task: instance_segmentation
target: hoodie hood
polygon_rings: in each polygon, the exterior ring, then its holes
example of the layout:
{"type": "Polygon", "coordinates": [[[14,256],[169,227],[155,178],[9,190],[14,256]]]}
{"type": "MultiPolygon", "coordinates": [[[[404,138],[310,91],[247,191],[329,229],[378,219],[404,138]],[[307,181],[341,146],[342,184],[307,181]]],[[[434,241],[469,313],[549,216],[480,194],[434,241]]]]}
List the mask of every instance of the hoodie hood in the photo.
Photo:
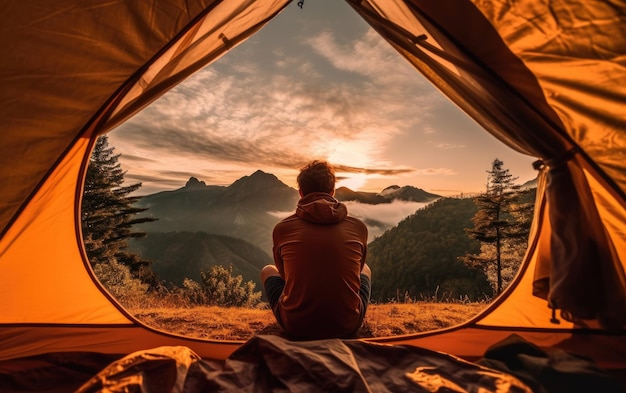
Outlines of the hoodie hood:
{"type": "Polygon", "coordinates": [[[307,195],[299,200],[296,212],[296,216],[307,221],[319,224],[333,224],[342,221],[347,215],[347,209],[344,204],[339,202],[328,193],[315,192],[307,195]]]}

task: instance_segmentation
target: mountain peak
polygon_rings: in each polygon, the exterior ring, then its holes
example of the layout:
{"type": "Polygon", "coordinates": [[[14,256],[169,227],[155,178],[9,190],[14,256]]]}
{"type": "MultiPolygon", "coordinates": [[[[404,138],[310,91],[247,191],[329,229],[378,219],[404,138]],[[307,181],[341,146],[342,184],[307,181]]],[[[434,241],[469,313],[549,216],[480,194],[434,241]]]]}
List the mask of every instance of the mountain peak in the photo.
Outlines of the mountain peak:
{"type": "Polygon", "coordinates": [[[392,194],[401,189],[401,187],[397,185],[394,185],[387,187],[381,191],[378,195],[382,196],[386,196],[392,194]]]}
{"type": "Polygon", "coordinates": [[[206,183],[203,181],[198,180],[196,177],[190,177],[185,186],[185,188],[191,189],[190,188],[196,189],[206,187],[206,183]]]}
{"type": "Polygon", "coordinates": [[[385,189],[381,194],[387,198],[418,202],[428,202],[432,201],[441,197],[441,196],[427,192],[425,190],[412,186],[406,186],[400,187],[396,186],[392,186],[385,189]]]}
{"type": "Polygon", "coordinates": [[[257,170],[251,175],[242,177],[231,184],[227,188],[226,198],[239,201],[249,199],[253,200],[263,195],[268,199],[267,206],[277,204],[270,201],[279,197],[284,198],[285,194],[298,196],[297,192],[285,184],[272,174],[257,170]]]}
{"type": "Polygon", "coordinates": [[[232,183],[230,187],[239,187],[243,184],[261,184],[265,185],[276,184],[283,184],[275,175],[265,172],[261,170],[257,170],[249,176],[244,176],[232,183]]]}
{"type": "Polygon", "coordinates": [[[252,174],[248,177],[254,178],[255,177],[266,177],[268,176],[275,177],[274,175],[267,173],[259,169],[252,174]]]}

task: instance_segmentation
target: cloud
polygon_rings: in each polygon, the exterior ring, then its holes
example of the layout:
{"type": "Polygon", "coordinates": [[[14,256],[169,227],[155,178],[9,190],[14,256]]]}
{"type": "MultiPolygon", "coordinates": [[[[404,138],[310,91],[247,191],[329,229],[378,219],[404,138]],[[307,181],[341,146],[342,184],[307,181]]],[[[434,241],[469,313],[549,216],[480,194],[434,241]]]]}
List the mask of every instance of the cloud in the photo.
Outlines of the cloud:
{"type": "Polygon", "coordinates": [[[384,233],[386,230],[395,226],[406,217],[414,213],[419,209],[429,204],[424,203],[401,201],[396,200],[391,203],[387,204],[370,205],[352,201],[344,202],[348,209],[349,214],[364,221],[368,227],[368,242],[384,233]]]}
{"type": "Polygon", "coordinates": [[[295,213],[294,212],[293,210],[291,211],[268,211],[267,213],[281,220],[295,213]]]}
{"type": "Polygon", "coordinates": [[[443,143],[439,143],[435,145],[437,148],[444,149],[457,149],[462,148],[460,149],[467,147],[463,144],[459,144],[443,143]]]}
{"type": "MultiPolygon", "coordinates": [[[[310,38],[305,42],[317,53],[329,61],[336,69],[358,74],[368,78],[376,83],[385,84],[400,84],[405,80],[415,78],[415,71],[407,64],[399,65],[400,55],[374,30],[369,28],[364,35],[355,41],[344,42],[340,43],[333,33],[329,31],[324,31],[310,38]],[[395,71],[390,73],[390,68],[395,71]]],[[[420,84],[425,85],[425,81],[420,80],[420,84]]]]}
{"type": "Polygon", "coordinates": [[[409,168],[396,168],[392,169],[376,168],[362,168],[343,165],[333,165],[336,172],[359,173],[370,175],[375,174],[386,176],[392,176],[414,172],[415,172],[415,169],[409,168]]]}
{"type": "MultiPolygon", "coordinates": [[[[153,104],[120,128],[115,146],[133,151],[127,158],[135,164],[149,156],[159,158],[163,166],[172,161],[171,156],[199,161],[204,160],[231,163],[255,163],[259,167],[296,168],[313,159],[324,158],[348,168],[349,164],[356,164],[351,171],[386,174],[405,173],[411,169],[368,169],[364,166],[379,161],[387,141],[412,122],[413,112],[406,108],[391,121],[379,113],[392,113],[405,106],[402,97],[375,101],[361,91],[376,88],[383,92],[388,88],[366,78],[357,84],[338,83],[334,84],[320,83],[314,62],[297,62],[295,58],[291,60],[305,69],[309,78],[296,78],[283,74],[259,75],[260,68],[245,62],[229,62],[227,67],[223,65],[203,70],[153,104]]],[[[387,60],[368,55],[374,70],[386,64],[387,60]]],[[[331,47],[336,46],[327,36],[322,35],[321,40],[331,47]]],[[[344,60],[347,64],[356,59],[347,53],[344,60]]],[[[369,76],[367,69],[350,71],[369,76]]],[[[374,91],[373,96],[381,96],[374,91]]]]}
{"type": "Polygon", "coordinates": [[[307,160],[306,156],[292,149],[285,149],[283,144],[274,140],[261,141],[255,138],[246,138],[241,136],[227,135],[220,136],[209,132],[204,133],[198,132],[176,132],[162,124],[144,124],[134,123],[127,127],[128,134],[125,138],[126,143],[132,143],[135,148],[151,151],[153,155],[161,155],[163,166],[168,166],[165,157],[174,156],[181,158],[186,158],[190,161],[196,160],[200,161],[204,160],[246,163],[255,162],[265,165],[281,167],[297,167],[307,160]]]}
{"type": "MultiPolygon", "coordinates": [[[[390,203],[373,205],[350,201],[343,202],[348,209],[349,215],[362,220],[368,228],[368,243],[383,234],[387,230],[395,226],[401,221],[427,205],[429,203],[421,203],[396,200],[390,203]]],[[[277,211],[270,211],[269,214],[279,219],[283,219],[294,213],[294,211],[283,212],[277,211]]]]}
{"type": "Polygon", "coordinates": [[[410,121],[412,123],[432,112],[442,101],[442,95],[436,90],[423,78],[419,76],[415,69],[372,28],[368,28],[362,36],[353,41],[340,41],[331,31],[323,31],[305,41],[310,46],[312,51],[327,61],[338,71],[342,71],[341,75],[343,80],[349,79],[353,83],[358,80],[363,81],[359,86],[364,96],[375,99],[378,114],[385,114],[385,118],[390,119],[397,118],[404,122],[410,121]]]}
{"type": "Polygon", "coordinates": [[[423,168],[421,169],[417,169],[413,172],[417,175],[434,176],[441,176],[439,175],[448,176],[456,175],[460,174],[456,171],[452,169],[448,168],[423,168]]]}
{"type": "Polygon", "coordinates": [[[432,131],[434,127],[424,123],[442,103],[441,95],[434,89],[371,28],[365,27],[356,39],[346,39],[324,28],[303,38],[263,41],[262,30],[251,46],[244,44],[211,66],[198,72],[111,133],[110,141],[121,153],[129,174],[139,178],[143,171],[146,187],[160,173],[178,166],[185,175],[192,174],[212,176],[220,184],[228,184],[244,173],[259,169],[275,172],[281,170],[294,170],[313,159],[325,159],[336,165],[338,171],[376,176],[392,176],[412,174],[435,174],[442,170],[415,171],[410,165],[389,157],[391,142],[403,138],[414,140],[432,131]],[[425,133],[415,133],[415,129],[423,129],[425,133]]]}
{"type": "Polygon", "coordinates": [[[148,157],[140,156],[126,153],[122,155],[124,160],[124,161],[128,162],[145,163],[152,163],[156,162],[156,160],[148,157]]]}
{"type": "Polygon", "coordinates": [[[200,176],[197,172],[181,171],[164,171],[162,170],[157,172],[148,173],[140,175],[131,175],[131,177],[142,181],[155,182],[162,182],[180,186],[182,183],[183,185],[192,177],[198,178],[208,184],[213,185],[221,185],[215,181],[219,181],[219,176],[215,177],[208,175],[200,176]]]}
{"type": "Polygon", "coordinates": [[[158,174],[130,174],[126,176],[126,180],[129,180],[134,183],[137,182],[143,183],[158,184],[167,186],[173,188],[177,188],[181,186],[181,177],[169,178],[160,173],[158,174]]]}
{"type": "Polygon", "coordinates": [[[141,187],[131,195],[147,195],[156,193],[161,191],[177,189],[182,187],[185,185],[185,181],[183,181],[179,178],[170,178],[164,177],[159,174],[134,174],[133,173],[125,175],[125,183],[130,184],[141,183],[141,187]]]}

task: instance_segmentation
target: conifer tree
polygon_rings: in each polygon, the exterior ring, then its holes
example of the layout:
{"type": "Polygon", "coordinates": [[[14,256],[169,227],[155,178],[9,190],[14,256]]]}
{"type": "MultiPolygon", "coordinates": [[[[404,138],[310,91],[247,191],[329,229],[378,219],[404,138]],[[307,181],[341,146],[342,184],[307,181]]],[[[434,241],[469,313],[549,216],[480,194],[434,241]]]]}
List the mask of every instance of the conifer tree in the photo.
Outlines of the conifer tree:
{"type": "Polygon", "coordinates": [[[465,229],[469,236],[481,242],[481,254],[469,254],[458,258],[470,267],[481,269],[489,277],[495,276],[494,289],[496,294],[500,294],[504,286],[503,272],[509,272],[505,280],[509,282],[519,265],[520,257],[515,258],[504,254],[519,250],[521,245],[527,242],[532,210],[531,204],[521,202],[520,198],[523,194],[515,184],[516,178],[504,166],[504,162],[496,158],[492,163],[492,168],[488,172],[487,191],[473,200],[478,207],[478,211],[473,218],[474,228],[465,229]]]}
{"type": "Polygon", "coordinates": [[[146,236],[143,232],[133,231],[132,226],[139,223],[155,221],[151,218],[133,218],[137,214],[147,209],[132,207],[138,198],[128,195],[140,188],[141,183],[135,183],[127,186],[123,186],[125,173],[118,161],[120,154],[114,154],[114,148],[109,146],[107,135],[98,138],[92,153],[86,175],[81,209],[83,238],[88,257],[92,265],[121,263],[129,268],[134,277],[153,284],[156,279],[149,267],[150,262],[143,260],[138,256],[127,251],[127,239],[146,236]]]}

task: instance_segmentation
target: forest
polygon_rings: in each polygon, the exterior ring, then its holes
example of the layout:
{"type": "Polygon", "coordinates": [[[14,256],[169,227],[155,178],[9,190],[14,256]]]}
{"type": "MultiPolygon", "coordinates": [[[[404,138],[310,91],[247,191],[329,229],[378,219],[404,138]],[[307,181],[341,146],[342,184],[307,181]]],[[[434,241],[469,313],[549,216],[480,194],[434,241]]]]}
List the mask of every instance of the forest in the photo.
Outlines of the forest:
{"type": "Polygon", "coordinates": [[[474,300],[491,296],[491,288],[483,272],[469,268],[457,258],[469,253],[477,253],[481,250],[479,242],[470,238],[464,230],[472,225],[471,219],[477,213],[477,208],[471,199],[461,199],[445,198],[439,200],[410,216],[369,244],[367,260],[371,268],[374,279],[372,298],[377,302],[397,301],[404,302],[410,299],[427,300],[447,298],[467,298],[474,300]]]}

